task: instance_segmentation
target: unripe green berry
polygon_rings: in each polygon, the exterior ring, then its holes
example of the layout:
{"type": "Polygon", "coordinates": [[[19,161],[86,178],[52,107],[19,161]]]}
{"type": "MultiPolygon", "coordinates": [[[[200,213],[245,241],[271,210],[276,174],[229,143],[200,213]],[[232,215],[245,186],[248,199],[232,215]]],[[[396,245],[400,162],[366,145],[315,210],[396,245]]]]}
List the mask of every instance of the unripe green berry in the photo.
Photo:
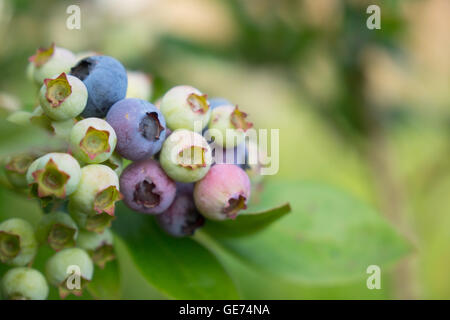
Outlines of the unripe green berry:
{"type": "Polygon", "coordinates": [[[85,163],[101,163],[107,160],[111,155],[116,147],[117,139],[115,131],[105,120],[97,118],[88,118],[77,122],[73,128],[71,129],[70,140],[71,151],[77,159],[85,163]]]}
{"type": "Polygon", "coordinates": [[[30,118],[29,121],[34,126],[42,128],[46,130],[51,133],[53,133],[52,123],[52,119],[49,118],[45,113],[41,106],[39,105],[34,109],[30,118]]]}
{"type": "Polygon", "coordinates": [[[27,70],[27,74],[32,77],[34,81],[38,86],[42,85],[45,79],[64,72],[69,72],[76,62],[76,58],[74,54],[68,50],[63,48],[56,47],[53,43],[49,48],[42,48],[38,49],[35,55],[29,58],[30,62],[30,65],[27,70]]]}
{"type": "Polygon", "coordinates": [[[127,71],[128,83],[127,89],[126,98],[136,98],[149,101],[152,95],[152,81],[151,77],[146,74],[142,72],[136,71],[127,71]]]}
{"type": "Polygon", "coordinates": [[[50,284],[59,288],[60,295],[63,299],[70,293],[77,295],[81,295],[84,285],[92,279],[94,271],[94,265],[89,255],[85,250],[78,248],[67,248],[56,253],[47,261],[46,268],[46,276],[49,283],[50,284]]]}
{"type": "Polygon", "coordinates": [[[53,212],[43,216],[38,225],[36,231],[36,238],[40,244],[48,243],[50,247],[57,251],[69,247],[75,246],[75,240],[77,239],[78,227],[69,214],[62,212],[53,212]]]}
{"type": "Polygon", "coordinates": [[[51,122],[51,126],[52,130],[56,137],[58,137],[64,139],[64,141],[69,141],[70,137],[70,134],[73,127],[76,123],[76,120],[71,118],[71,119],[60,121],[53,121],[51,122]]]}
{"type": "Polygon", "coordinates": [[[71,119],[58,121],[53,120],[47,116],[41,106],[39,104],[33,111],[29,120],[30,123],[34,125],[45,129],[56,136],[65,140],[68,141],[70,134],[72,128],[76,122],[76,120],[72,118],[71,119]]]}
{"type": "Polygon", "coordinates": [[[34,269],[23,267],[18,267],[9,270],[4,276],[2,280],[2,294],[4,299],[19,300],[44,300],[47,298],[49,289],[45,277],[38,271],[34,269]]]}
{"type": "Polygon", "coordinates": [[[105,212],[100,213],[94,212],[89,213],[85,213],[81,211],[73,205],[73,202],[69,202],[69,207],[68,207],[70,215],[80,228],[85,230],[97,233],[103,233],[107,228],[111,227],[112,222],[116,217],[112,216],[105,212]]]}
{"type": "Polygon", "coordinates": [[[229,105],[224,105],[214,108],[212,111],[208,129],[209,136],[214,139],[214,143],[225,148],[232,148],[242,143],[245,137],[245,132],[252,127],[252,123],[246,121],[247,114],[239,110],[237,106],[236,107],[229,105]]]}
{"type": "Polygon", "coordinates": [[[211,150],[207,142],[200,134],[184,129],[176,130],[165,140],[160,155],[160,161],[161,165],[168,176],[177,181],[187,183],[197,181],[204,177],[209,170],[212,160],[211,150]]]}
{"type": "Polygon", "coordinates": [[[176,86],[168,91],[161,100],[160,109],[164,116],[168,127],[172,130],[181,129],[186,129],[199,132],[208,124],[210,117],[211,110],[206,95],[201,93],[198,89],[188,86],[182,85],[184,86],[176,86]]]}
{"type": "Polygon", "coordinates": [[[32,162],[36,159],[36,155],[32,153],[28,153],[24,154],[21,154],[13,156],[7,157],[4,162],[5,163],[4,168],[6,176],[11,185],[16,188],[27,188],[28,184],[26,177],[27,171],[32,162]]]}
{"type": "Polygon", "coordinates": [[[119,191],[119,180],[117,174],[112,169],[104,165],[95,164],[91,165],[87,165],[81,169],[81,179],[78,189],[70,196],[70,204],[75,209],[89,215],[106,213],[111,216],[114,216],[115,202],[121,199],[121,195],[119,191]]]}
{"type": "Polygon", "coordinates": [[[77,242],[77,246],[85,250],[90,254],[92,258],[94,263],[103,269],[107,262],[114,259],[113,240],[113,235],[110,229],[105,229],[103,233],[100,233],[85,231],[84,230],[80,231],[79,236],[77,242]]]}
{"type": "Polygon", "coordinates": [[[82,81],[76,77],[63,73],[56,77],[45,79],[44,83],[41,88],[39,97],[42,108],[47,116],[56,121],[68,120],[77,116],[83,111],[86,105],[88,96],[88,92],[86,87],[82,81]]]}
{"type": "Polygon", "coordinates": [[[81,171],[79,163],[70,155],[66,153],[49,153],[35,160],[28,169],[27,174],[27,182],[32,185],[37,196],[41,198],[52,196],[59,198],[64,198],[72,193],[77,189],[81,176],[81,171]]]}
{"type": "Polygon", "coordinates": [[[118,175],[116,176],[120,176],[123,170],[123,158],[115,152],[103,163],[102,164],[107,166],[114,170],[114,172],[118,175]]]}
{"type": "Polygon", "coordinates": [[[11,218],[0,224],[0,261],[9,265],[16,266],[25,266],[33,260],[37,252],[37,243],[33,228],[29,222],[19,218],[11,218]]]}

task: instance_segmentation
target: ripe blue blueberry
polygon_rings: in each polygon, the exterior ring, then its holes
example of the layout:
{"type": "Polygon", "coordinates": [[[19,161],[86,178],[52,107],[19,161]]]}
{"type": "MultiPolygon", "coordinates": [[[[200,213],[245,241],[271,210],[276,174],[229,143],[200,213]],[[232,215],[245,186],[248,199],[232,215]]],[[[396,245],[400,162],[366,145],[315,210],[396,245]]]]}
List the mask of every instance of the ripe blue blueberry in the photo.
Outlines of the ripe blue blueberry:
{"type": "Polygon", "coordinates": [[[45,277],[38,271],[34,269],[23,267],[18,267],[9,270],[3,277],[1,285],[2,293],[4,299],[17,300],[44,300],[47,298],[49,289],[45,277]]]}
{"type": "Polygon", "coordinates": [[[193,194],[194,185],[192,184],[177,183],[177,192],[174,201],[168,209],[160,215],[156,216],[156,219],[160,227],[170,235],[177,237],[184,237],[193,235],[196,229],[200,228],[204,223],[204,218],[197,210],[194,203],[193,194]]]}
{"type": "Polygon", "coordinates": [[[176,191],[176,183],[168,177],[161,167],[159,163],[151,159],[135,162],[127,167],[123,172],[120,178],[120,188],[123,195],[124,203],[131,209],[142,213],[151,214],[159,214],[169,208],[175,197],[176,191]]]}
{"type": "Polygon", "coordinates": [[[117,102],[111,108],[106,118],[107,122],[113,127],[117,135],[117,152],[123,157],[134,161],[148,158],[155,154],[159,151],[166,136],[166,124],[165,119],[162,114],[153,104],[141,99],[132,98],[128,98],[117,102]]]}
{"type": "Polygon", "coordinates": [[[218,164],[210,168],[208,173],[203,179],[196,183],[194,190],[194,198],[196,206],[202,215],[210,219],[217,220],[234,219],[242,209],[246,209],[250,194],[251,187],[249,178],[244,170],[235,165],[225,164],[218,164]]]}
{"type": "Polygon", "coordinates": [[[117,138],[114,130],[105,120],[97,118],[87,118],[76,123],[71,130],[70,139],[70,147],[73,154],[78,160],[84,163],[101,163],[107,160],[113,152],[116,146],[117,138]]]}
{"type": "Polygon", "coordinates": [[[161,165],[168,176],[177,181],[187,183],[197,181],[204,177],[209,170],[212,160],[211,149],[207,142],[200,134],[184,129],[179,129],[171,133],[164,143],[159,158],[161,165]]]}
{"type": "Polygon", "coordinates": [[[29,222],[19,218],[12,218],[5,221],[0,224],[0,261],[9,265],[16,266],[24,266],[31,262],[35,257],[37,250],[37,243],[33,228],[29,222]]]}
{"type": "Polygon", "coordinates": [[[78,116],[85,108],[88,97],[88,92],[84,84],[77,78],[63,73],[58,76],[53,78],[46,78],[41,88],[39,97],[41,106],[46,115],[50,118],[57,121],[67,120],[78,116]]]}
{"type": "Polygon", "coordinates": [[[125,69],[121,63],[112,57],[106,56],[92,56],[79,61],[71,70],[71,74],[84,82],[88,92],[88,98],[86,107],[81,115],[84,117],[95,117],[104,118],[111,107],[114,103],[124,98],[127,90],[127,74],[125,69]]]}
{"type": "Polygon", "coordinates": [[[193,131],[201,132],[202,130],[208,123],[211,114],[209,103],[205,94],[203,94],[197,89],[190,86],[182,85],[184,86],[177,86],[169,90],[162,98],[160,106],[161,111],[166,119],[167,125],[171,130],[182,129],[187,129],[193,131]]]}

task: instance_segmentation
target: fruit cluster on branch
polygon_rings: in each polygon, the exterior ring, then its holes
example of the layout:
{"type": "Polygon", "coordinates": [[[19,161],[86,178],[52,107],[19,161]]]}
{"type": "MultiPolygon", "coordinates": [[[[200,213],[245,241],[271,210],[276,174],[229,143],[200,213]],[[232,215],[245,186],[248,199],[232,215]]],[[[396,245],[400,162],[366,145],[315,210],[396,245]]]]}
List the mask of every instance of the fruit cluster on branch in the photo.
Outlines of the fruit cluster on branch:
{"type": "Polygon", "coordinates": [[[153,215],[162,229],[171,236],[178,237],[190,236],[205,223],[205,219],[220,220],[233,219],[247,207],[251,190],[251,181],[246,171],[256,167],[245,163],[245,151],[242,157],[231,156],[226,163],[214,163],[215,149],[237,151],[245,142],[245,131],[252,127],[245,113],[223,98],[210,99],[198,89],[184,85],[173,87],[155,105],[149,102],[149,78],[139,73],[127,71],[120,62],[111,57],[102,55],[77,56],[68,50],[52,45],[38,50],[31,58],[27,73],[30,80],[40,87],[38,94],[39,105],[31,112],[19,111],[10,115],[8,120],[21,126],[36,125],[49,131],[49,139],[56,138],[64,141],[64,146],[58,150],[35,149],[21,154],[14,154],[3,160],[3,168],[12,187],[26,191],[39,201],[45,213],[36,227],[20,218],[12,218],[0,223],[0,261],[12,267],[2,278],[2,297],[10,299],[46,299],[48,294],[48,284],[58,287],[61,298],[70,293],[81,294],[83,286],[94,277],[94,264],[101,267],[114,258],[113,237],[110,227],[115,217],[115,208],[118,201],[123,200],[126,206],[138,213],[153,215]],[[31,266],[40,246],[48,246],[56,252],[47,262],[45,276],[31,266]],[[73,288],[67,285],[74,275],[79,277],[79,287],[73,288]],[[227,138],[226,131],[232,131],[236,139],[227,138]],[[208,129],[212,130],[207,140],[202,134],[208,129]],[[75,265],[80,272],[70,271],[75,265]]]}

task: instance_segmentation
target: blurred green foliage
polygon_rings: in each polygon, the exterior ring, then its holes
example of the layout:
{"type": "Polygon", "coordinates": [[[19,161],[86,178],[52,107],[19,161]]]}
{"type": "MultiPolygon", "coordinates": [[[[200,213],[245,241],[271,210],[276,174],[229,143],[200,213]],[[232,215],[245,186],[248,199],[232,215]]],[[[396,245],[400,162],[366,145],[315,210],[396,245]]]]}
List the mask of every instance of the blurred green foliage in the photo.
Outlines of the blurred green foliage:
{"type": "MultiPolygon", "coordinates": [[[[268,230],[244,240],[213,241],[207,231],[182,244],[206,259],[210,271],[203,279],[187,266],[179,278],[159,275],[155,267],[168,268],[166,264],[184,268],[168,249],[151,240],[166,242],[149,221],[142,225],[154,238],[142,239],[126,238],[132,227],[118,221],[118,270],[107,270],[89,294],[101,298],[205,298],[200,291],[191,291],[190,283],[209,285],[211,275],[227,289],[221,295],[216,287],[207,298],[325,298],[450,298],[450,240],[448,230],[450,226],[450,145],[449,88],[450,69],[435,51],[449,52],[450,45],[440,21],[450,21],[448,6],[444,0],[402,2],[393,0],[377,1],[381,8],[382,30],[368,30],[365,25],[368,0],[290,1],[189,0],[181,1],[154,1],[150,6],[139,0],[130,1],[129,6],[139,8],[124,14],[119,1],[79,1],[82,11],[82,30],[69,31],[65,27],[67,1],[0,0],[0,38],[4,44],[0,50],[0,92],[15,95],[27,111],[34,108],[36,88],[25,79],[26,60],[37,48],[54,42],[76,52],[93,50],[118,57],[129,69],[143,71],[152,75],[156,100],[173,85],[187,83],[200,88],[211,96],[225,96],[240,105],[260,128],[280,128],[280,170],[277,176],[267,177],[268,185],[277,185],[277,191],[264,197],[275,206],[290,201],[293,212],[271,225],[268,230]],[[358,263],[391,264],[407,252],[406,242],[412,243],[413,249],[406,259],[382,272],[382,290],[367,290],[364,271],[357,265],[346,268],[348,254],[353,254],[358,263]],[[311,271],[330,273],[316,278],[345,274],[345,281],[305,281],[302,266],[311,271]],[[278,250],[280,265],[271,265],[258,250],[278,250]],[[319,216],[309,219],[308,201],[317,197],[319,216]],[[432,17],[421,24],[428,33],[424,37],[414,25],[419,14],[432,17]],[[288,227],[301,233],[298,245],[283,230],[288,227]],[[305,180],[324,185],[323,189],[313,192],[305,180]],[[308,247],[308,240],[328,243],[329,247],[308,247]],[[379,215],[355,198],[362,200],[378,210],[379,215]],[[288,257],[289,244],[298,255],[288,257]],[[300,279],[279,276],[286,271],[300,279]],[[147,248],[153,248],[146,261],[147,248]],[[186,11],[177,14],[177,6],[186,11]]],[[[2,187],[0,191],[1,218],[21,215],[35,222],[41,214],[33,202],[2,187]]],[[[30,132],[17,133],[2,122],[0,150],[16,150],[40,140],[23,140],[30,132]]]]}

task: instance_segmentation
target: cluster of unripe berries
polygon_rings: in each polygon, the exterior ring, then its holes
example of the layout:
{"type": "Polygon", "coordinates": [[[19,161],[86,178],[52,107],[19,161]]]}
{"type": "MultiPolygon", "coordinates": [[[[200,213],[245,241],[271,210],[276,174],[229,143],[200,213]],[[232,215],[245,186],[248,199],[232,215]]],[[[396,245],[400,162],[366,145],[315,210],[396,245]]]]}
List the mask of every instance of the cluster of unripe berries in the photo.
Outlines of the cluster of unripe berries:
{"type": "Polygon", "coordinates": [[[109,227],[114,219],[116,202],[122,200],[131,210],[154,216],[163,230],[175,237],[188,236],[204,224],[205,218],[215,220],[234,219],[248,204],[251,186],[245,163],[245,149],[241,159],[235,156],[225,164],[214,163],[214,150],[237,150],[244,141],[245,131],[253,126],[246,119],[247,115],[224,99],[207,99],[206,95],[191,86],[177,86],[168,91],[156,105],[148,102],[148,98],[138,93],[131,95],[130,76],[120,62],[110,56],[94,55],[78,60],[70,51],[53,46],[46,49],[40,49],[30,59],[28,75],[39,87],[39,106],[32,112],[19,111],[9,117],[9,121],[22,125],[34,124],[45,128],[66,143],[62,150],[35,150],[25,154],[13,155],[4,160],[6,175],[12,186],[29,191],[33,197],[38,198],[47,212],[35,229],[23,219],[13,218],[0,224],[0,261],[15,267],[7,272],[2,280],[3,298],[45,299],[48,293],[47,282],[59,288],[62,297],[67,294],[67,269],[74,265],[80,268],[83,283],[92,279],[95,263],[102,267],[113,258],[113,238],[109,227]],[[46,244],[57,252],[47,262],[45,278],[38,270],[30,268],[39,246],[46,244]],[[236,139],[230,139],[226,132],[232,130],[236,139]],[[201,134],[209,131],[208,140],[201,134]]]}

